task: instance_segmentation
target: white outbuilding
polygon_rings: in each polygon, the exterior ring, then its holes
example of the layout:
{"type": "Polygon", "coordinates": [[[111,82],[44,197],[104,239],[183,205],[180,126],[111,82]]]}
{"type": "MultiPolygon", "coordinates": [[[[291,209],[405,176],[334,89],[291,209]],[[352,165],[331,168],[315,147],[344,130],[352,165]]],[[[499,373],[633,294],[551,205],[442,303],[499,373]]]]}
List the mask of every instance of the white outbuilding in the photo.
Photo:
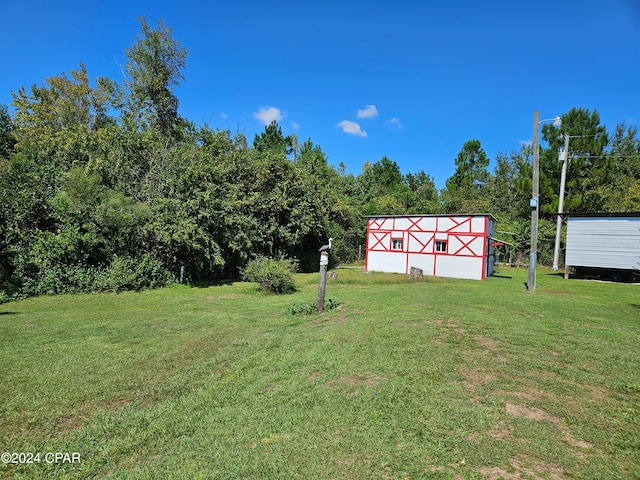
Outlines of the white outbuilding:
{"type": "Polygon", "coordinates": [[[628,277],[640,268],[640,213],[610,213],[608,214],[576,214],[568,216],[565,258],[565,278],[568,278],[570,272],[588,271],[595,274],[599,272],[603,274],[621,278],[628,277]]]}
{"type": "Polygon", "coordinates": [[[481,280],[493,274],[494,262],[494,247],[502,243],[494,238],[495,218],[488,214],[457,215],[407,215],[375,216],[367,217],[366,271],[373,271],[403,273],[408,274],[413,266],[422,270],[425,275],[481,280]]]}

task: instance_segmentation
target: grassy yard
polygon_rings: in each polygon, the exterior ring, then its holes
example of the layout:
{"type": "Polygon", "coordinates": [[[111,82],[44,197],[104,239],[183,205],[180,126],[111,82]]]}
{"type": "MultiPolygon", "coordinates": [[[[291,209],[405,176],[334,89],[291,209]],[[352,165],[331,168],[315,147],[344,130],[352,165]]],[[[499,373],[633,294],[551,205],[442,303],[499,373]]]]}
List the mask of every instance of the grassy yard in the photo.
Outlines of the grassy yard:
{"type": "Polygon", "coordinates": [[[499,274],[483,282],[431,278],[412,283],[400,275],[366,274],[357,270],[338,270],[338,279],[327,284],[327,296],[340,305],[320,315],[291,315],[292,305],[316,301],[318,275],[297,275],[298,293],[274,297],[257,291],[254,284],[238,283],[202,288],[175,287],[138,293],[76,295],[37,298],[0,305],[0,452],[40,453],[39,464],[0,464],[0,478],[265,478],[341,479],[400,478],[485,479],[640,478],[640,286],[571,280],[539,270],[537,292],[529,295],[524,285],[527,271],[501,268],[499,274]],[[80,463],[56,459],[47,452],[63,452],[80,463]]]}

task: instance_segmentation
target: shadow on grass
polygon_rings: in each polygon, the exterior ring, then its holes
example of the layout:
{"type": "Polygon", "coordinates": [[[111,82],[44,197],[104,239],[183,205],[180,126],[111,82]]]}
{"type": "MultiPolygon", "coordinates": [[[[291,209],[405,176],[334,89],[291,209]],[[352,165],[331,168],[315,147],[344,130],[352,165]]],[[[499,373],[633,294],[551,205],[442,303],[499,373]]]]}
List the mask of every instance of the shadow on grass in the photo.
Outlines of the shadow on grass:
{"type": "Polygon", "coordinates": [[[544,275],[549,276],[564,277],[564,271],[557,271],[553,272],[547,273],[544,275]]]}
{"type": "Polygon", "coordinates": [[[0,316],[5,315],[15,315],[19,312],[11,311],[6,311],[4,312],[0,312],[0,316]]]}
{"type": "Polygon", "coordinates": [[[218,286],[231,285],[238,282],[242,282],[242,278],[231,278],[227,279],[203,280],[188,282],[181,283],[183,285],[194,288],[206,288],[218,286]]]}
{"type": "Polygon", "coordinates": [[[511,279],[514,277],[510,276],[497,274],[494,274],[490,276],[493,278],[511,279]]]}
{"type": "MultiPolygon", "coordinates": [[[[589,280],[616,283],[636,283],[640,282],[640,274],[632,270],[626,270],[604,269],[592,268],[590,269],[584,268],[570,274],[569,280],[589,280]]],[[[564,278],[564,271],[556,271],[554,272],[546,273],[545,276],[554,276],[564,278]]]]}

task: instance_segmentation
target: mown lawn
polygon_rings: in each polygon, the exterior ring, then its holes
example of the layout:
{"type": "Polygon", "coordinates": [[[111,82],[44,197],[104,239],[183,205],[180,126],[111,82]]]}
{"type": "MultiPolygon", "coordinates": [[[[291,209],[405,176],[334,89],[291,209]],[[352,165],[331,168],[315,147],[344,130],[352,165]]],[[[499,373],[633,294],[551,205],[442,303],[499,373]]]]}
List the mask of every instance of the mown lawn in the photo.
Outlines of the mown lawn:
{"type": "Polygon", "coordinates": [[[77,295],[37,298],[0,305],[0,451],[41,453],[40,464],[0,464],[1,478],[316,478],[320,479],[421,478],[480,479],[640,478],[640,285],[565,280],[551,272],[539,271],[536,294],[525,291],[526,270],[501,269],[498,275],[482,282],[431,278],[412,283],[400,275],[366,274],[356,270],[337,270],[338,278],[327,285],[327,296],[340,304],[321,315],[291,315],[292,305],[316,301],[317,275],[297,275],[298,293],[275,297],[258,292],[253,284],[236,283],[204,288],[175,287],[138,293],[77,295]],[[46,452],[79,453],[80,463],[46,463],[46,452]]]}

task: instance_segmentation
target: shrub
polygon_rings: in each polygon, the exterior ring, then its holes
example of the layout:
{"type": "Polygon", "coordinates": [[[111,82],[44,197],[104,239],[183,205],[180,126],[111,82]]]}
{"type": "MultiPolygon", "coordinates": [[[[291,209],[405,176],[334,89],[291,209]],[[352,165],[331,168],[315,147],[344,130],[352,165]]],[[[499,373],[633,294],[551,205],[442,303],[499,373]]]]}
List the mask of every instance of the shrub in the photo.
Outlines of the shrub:
{"type": "Polygon", "coordinates": [[[155,288],[165,286],[169,281],[169,275],[160,261],[148,254],[144,254],[138,257],[115,257],[108,269],[105,288],[116,291],[133,290],[139,290],[145,288],[155,288]]]}
{"type": "Polygon", "coordinates": [[[296,289],[293,275],[297,268],[297,263],[295,260],[282,258],[259,257],[249,261],[242,272],[242,277],[244,281],[255,282],[259,284],[260,288],[264,291],[281,294],[293,293],[296,289]]]}
{"type": "MultiPolygon", "coordinates": [[[[294,304],[290,311],[292,315],[308,315],[312,314],[317,313],[317,302],[312,303],[294,304]]],[[[336,302],[331,299],[329,299],[325,307],[325,310],[329,310],[334,309],[339,307],[341,303],[340,302],[336,302]]]]}
{"type": "Polygon", "coordinates": [[[313,314],[317,312],[317,303],[306,303],[304,304],[294,304],[291,308],[291,315],[306,315],[313,314]]]}
{"type": "Polygon", "coordinates": [[[6,291],[0,293],[0,303],[11,297],[38,295],[52,295],[64,293],[76,293],[81,292],[139,290],[146,288],[155,288],[165,286],[170,280],[170,275],[166,270],[161,262],[148,254],[133,256],[115,256],[109,265],[105,267],[97,267],[73,264],[65,264],[46,262],[41,265],[30,274],[22,276],[18,287],[14,287],[12,296],[6,291]]]}

